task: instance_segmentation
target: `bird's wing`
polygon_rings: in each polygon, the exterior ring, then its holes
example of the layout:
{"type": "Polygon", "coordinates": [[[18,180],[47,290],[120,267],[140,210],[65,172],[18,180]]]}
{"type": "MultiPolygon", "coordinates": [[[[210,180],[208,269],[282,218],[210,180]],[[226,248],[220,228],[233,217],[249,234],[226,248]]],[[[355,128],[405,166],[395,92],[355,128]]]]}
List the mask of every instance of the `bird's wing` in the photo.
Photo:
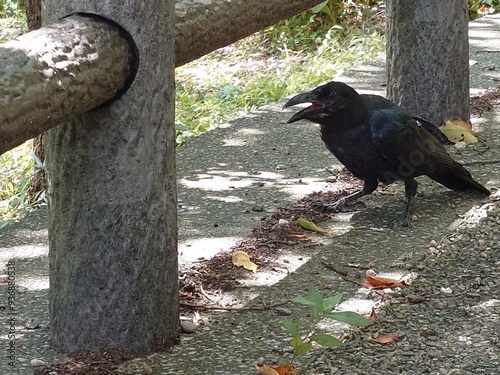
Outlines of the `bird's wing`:
{"type": "Polygon", "coordinates": [[[401,109],[392,108],[390,109],[379,109],[370,111],[368,120],[372,138],[377,150],[389,161],[393,164],[400,176],[404,178],[432,174],[437,168],[456,164],[446,151],[430,133],[417,124],[415,120],[401,109]]]}

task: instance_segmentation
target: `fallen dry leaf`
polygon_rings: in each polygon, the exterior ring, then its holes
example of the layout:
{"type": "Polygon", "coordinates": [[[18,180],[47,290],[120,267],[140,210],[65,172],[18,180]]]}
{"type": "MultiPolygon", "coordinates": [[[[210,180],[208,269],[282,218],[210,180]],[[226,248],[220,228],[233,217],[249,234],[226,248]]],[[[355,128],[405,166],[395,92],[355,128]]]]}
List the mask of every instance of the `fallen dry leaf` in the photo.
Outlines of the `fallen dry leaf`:
{"type": "Polygon", "coordinates": [[[473,132],[469,123],[461,120],[454,120],[450,121],[446,121],[445,125],[441,125],[439,128],[446,136],[451,142],[456,143],[462,141],[468,144],[477,142],[478,140],[475,136],[473,132]]]}
{"type": "Polygon", "coordinates": [[[289,365],[273,366],[264,365],[262,366],[258,366],[256,365],[255,367],[257,371],[258,371],[266,375],[298,375],[298,374],[294,366],[289,365]]]}
{"type": "Polygon", "coordinates": [[[316,232],[321,234],[325,234],[326,232],[325,230],[319,227],[315,224],[314,223],[303,218],[298,218],[296,224],[297,222],[297,225],[307,230],[316,232]]]}
{"type": "Polygon", "coordinates": [[[295,367],[290,365],[278,365],[274,366],[274,365],[270,366],[265,364],[264,358],[260,358],[255,366],[255,369],[263,374],[268,375],[299,375],[295,367]]]}
{"type": "Polygon", "coordinates": [[[370,341],[376,343],[383,345],[391,344],[392,343],[400,339],[402,337],[396,334],[392,333],[390,334],[388,334],[380,336],[376,338],[371,339],[370,341]]]}
{"type": "Polygon", "coordinates": [[[234,251],[232,255],[232,261],[235,266],[239,267],[243,266],[246,269],[251,271],[256,272],[258,267],[255,263],[251,262],[249,256],[246,252],[242,251],[234,251]]]}
{"type": "Polygon", "coordinates": [[[376,313],[375,308],[372,307],[372,309],[370,315],[368,319],[372,321],[373,323],[377,323],[378,319],[378,317],[376,313]]]}
{"type": "Polygon", "coordinates": [[[403,281],[399,281],[387,278],[377,277],[371,276],[367,276],[364,281],[363,284],[366,288],[371,289],[378,289],[395,288],[400,287],[402,288],[407,286],[405,282],[403,281]]]}
{"type": "Polygon", "coordinates": [[[148,364],[144,363],[143,364],[143,371],[144,375],[149,375],[153,374],[153,370],[152,369],[148,364]]]}

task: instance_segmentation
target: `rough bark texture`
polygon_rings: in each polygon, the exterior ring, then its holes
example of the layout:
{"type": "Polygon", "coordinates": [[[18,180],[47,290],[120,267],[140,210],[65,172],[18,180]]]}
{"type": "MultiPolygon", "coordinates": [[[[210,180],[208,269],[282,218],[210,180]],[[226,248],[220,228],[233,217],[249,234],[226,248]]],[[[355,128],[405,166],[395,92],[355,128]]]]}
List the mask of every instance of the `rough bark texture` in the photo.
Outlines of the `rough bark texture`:
{"type": "Polygon", "coordinates": [[[92,17],[75,15],[57,22],[48,27],[33,31],[4,44],[0,45],[0,65],[2,69],[0,76],[0,154],[76,115],[83,113],[114,97],[120,89],[124,88],[132,73],[131,68],[134,57],[134,47],[120,35],[119,28],[108,22],[92,17]]]}
{"type": "Polygon", "coordinates": [[[46,0],[44,8],[43,23],[51,22],[76,11],[100,14],[121,24],[131,34],[139,49],[140,63],[136,79],[124,96],[109,106],[79,116],[47,132],[47,167],[49,179],[50,313],[51,344],[56,349],[69,352],[83,350],[99,351],[116,348],[142,353],[165,350],[178,340],[177,234],[174,117],[174,0],[128,1],[120,2],[109,0],[46,0]]]}
{"type": "Polygon", "coordinates": [[[325,0],[298,0],[276,1],[248,0],[181,0],[176,2],[176,43],[175,47],[176,61],[176,67],[198,58],[216,49],[221,48],[277,22],[291,17],[320,3],[325,0]]]}
{"type": "Polygon", "coordinates": [[[26,0],[26,12],[28,28],[29,31],[35,30],[41,27],[41,0],[26,0]]]}
{"type": "Polygon", "coordinates": [[[437,124],[442,124],[445,120],[454,119],[469,120],[469,72],[468,21],[467,0],[418,0],[414,1],[390,0],[387,5],[387,94],[390,99],[401,105],[415,115],[420,115],[437,124]]]}

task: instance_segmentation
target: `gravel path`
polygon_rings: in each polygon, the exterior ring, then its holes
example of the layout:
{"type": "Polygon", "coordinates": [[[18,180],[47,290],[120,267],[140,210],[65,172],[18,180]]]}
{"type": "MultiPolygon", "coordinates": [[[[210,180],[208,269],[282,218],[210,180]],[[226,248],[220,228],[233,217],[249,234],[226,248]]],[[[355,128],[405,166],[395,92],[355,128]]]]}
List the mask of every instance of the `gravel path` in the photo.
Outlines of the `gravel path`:
{"type": "MultiPolygon", "coordinates": [[[[424,178],[416,202],[417,221],[412,229],[390,229],[389,222],[404,205],[402,186],[393,186],[363,200],[367,207],[352,213],[338,214],[323,226],[332,234],[314,237],[315,246],[296,246],[283,252],[281,259],[283,268],[260,273],[245,286],[226,297],[240,303],[246,298],[254,298],[249,304],[256,306],[283,302],[295,296],[305,294],[309,284],[318,287],[325,296],[341,292],[345,294],[343,308],[368,314],[374,306],[378,312],[378,324],[363,330],[345,331],[343,326],[323,324],[320,328],[346,338],[346,347],[333,350],[316,349],[297,363],[303,374],[464,374],[498,374],[500,366],[500,204],[497,196],[482,200],[449,192],[424,178]],[[325,262],[347,269],[351,280],[363,281],[366,269],[348,266],[353,263],[368,267],[379,274],[412,281],[409,287],[399,291],[369,292],[325,267],[325,262]],[[397,333],[402,339],[386,346],[371,343],[369,339],[386,333],[397,333]],[[415,303],[415,295],[424,301],[415,303]]],[[[266,212],[245,212],[255,204],[264,204],[264,211],[292,202],[302,195],[325,187],[325,163],[336,163],[321,143],[315,126],[299,125],[285,128],[284,123],[288,116],[277,105],[264,108],[253,116],[238,120],[190,143],[179,152],[180,195],[185,207],[180,213],[181,265],[184,270],[195,264],[199,255],[228,249],[238,238],[248,234],[266,212]]],[[[275,310],[259,311],[201,313],[199,319],[207,321],[193,335],[182,335],[182,342],[169,353],[131,361],[121,366],[120,374],[143,374],[143,361],[150,365],[155,374],[256,374],[253,366],[260,356],[275,363],[279,350],[286,347],[289,341],[282,327],[283,318],[275,310]]],[[[0,231],[0,265],[13,258],[16,262],[16,369],[9,367],[7,314],[0,310],[3,330],[0,334],[0,374],[31,374],[36,360],[52,364],[66,361],[65,357],[51,351],[48,344],[47,290],[48,286],[47,244],[44,214],[41,210],[20,223],[0,231]]],[[[500,16],[491,16],[471,23],[471,59],[478,61],[472,66],[471,87],[473,93],[497,85],[500,78],[500,16]]],[[[496,192],[500,177],[498,166],[500,138],[500,113],[498,109],[473,122],[483,145],[468,147],[457,159],[467,162],[486,161],[468,166],[477,180],[496,192]]],[[[383,60],[358,68],[341,79],[360,89],[381,93],[384,81],[383,60]]],[[[301,319],[306,315],[300,306],[288,304],[293,319],[301,319]]],[[[8,287],[0,284],[0,305],[6,306],[8,287]]]]}

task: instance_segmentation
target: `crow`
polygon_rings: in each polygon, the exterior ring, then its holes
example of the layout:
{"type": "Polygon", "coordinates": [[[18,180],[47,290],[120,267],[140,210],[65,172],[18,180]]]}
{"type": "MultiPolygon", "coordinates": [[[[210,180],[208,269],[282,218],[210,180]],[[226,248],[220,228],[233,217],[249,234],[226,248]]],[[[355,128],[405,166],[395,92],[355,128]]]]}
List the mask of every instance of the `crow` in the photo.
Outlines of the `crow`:
{"type": "Polygon", "coordinates": [[[414,118],[399,106],[381,96],[358,94],[352,87],[340,82],[331,81],[310,91],[296,95],[287,101],[284,108],[303,103],[311,103],[308,107],[294,114],[287,122],[291,123],[305,119],[320,125],[321,138],[330,152],[355,176],[364,181],[364,188],[325,206],[326,210],[340,211],[346,204],[371,193],[377,189],[379,183],[389,184],[399,180],[404,182],[405,192],[407,199],[406,208],[399,224],[411,227],[411,210],[412,202],[417,192],[418,182],[413,178],[424,175],[452,190],[461,191],[473,191],[487,196],[491,192],[473,179],[469,171],[457,162],[453,160],[441,144],[446,142],[438,128],[421,118],[414,118]]]}

